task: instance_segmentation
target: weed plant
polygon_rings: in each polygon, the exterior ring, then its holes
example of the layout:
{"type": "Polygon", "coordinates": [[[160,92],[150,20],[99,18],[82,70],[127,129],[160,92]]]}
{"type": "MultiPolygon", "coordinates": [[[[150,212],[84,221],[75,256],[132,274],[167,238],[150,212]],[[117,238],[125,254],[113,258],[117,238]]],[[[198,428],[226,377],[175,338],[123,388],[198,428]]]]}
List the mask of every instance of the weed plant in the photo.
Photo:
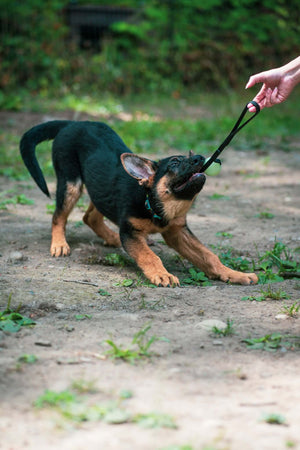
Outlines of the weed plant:
{"type": "Polygon", "coordinates": [[[9,297],[7,305],[4,311],[0,312],[0,330],[13,333],[19,331],[21,327],[26,326],[32,326],[36,323],[31,319],[22,315],[19,311],[20,311],[21,305],[15,309],[12,309],[10,305],[11,303],[12,293],[9,297]]]}
{"type": "Polygon", "coordinates": [[[134,334],[131,344],[127,349],[122,346],[118,346],[115,342],[110,339],[104,341],[112,348],[106,351],[106,355],[107,355],[113,359],[121,359],[127,362],[134,363],[139,360],[147,358],[151,358],[154,354],[150,349],[154,342],[160,341],[169,342],[165,337],[158,337],[154,335],[150,337],[146,336],[148,332],[151,328],[151,324],[146,324],[143,328],[134,334]]]}

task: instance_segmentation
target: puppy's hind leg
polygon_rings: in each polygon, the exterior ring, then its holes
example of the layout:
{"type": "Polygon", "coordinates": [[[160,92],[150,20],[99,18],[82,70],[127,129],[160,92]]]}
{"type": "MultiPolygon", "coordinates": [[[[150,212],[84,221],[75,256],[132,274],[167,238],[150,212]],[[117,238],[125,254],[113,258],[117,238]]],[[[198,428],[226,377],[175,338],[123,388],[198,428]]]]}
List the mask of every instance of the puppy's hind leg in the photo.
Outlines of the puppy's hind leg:
{"type": "Polygon", "coordinates": [[[56,209],[53,216],[52,223],[52,240],[50,250],[51,256],[59,257],[60,256],[68,256],[70,253],[70,248],[65,237],[65,230],[68,217],[79,198],[82,192],[82,184],[81,180],[75,181],[74,182],[58,180],[56,199],[56,209]]]}
{"type": "Polygon", "coordinates": [[[114,247],[120,247],[121,243],[119,235],[108,227],[104,222],[104,216],[97,210],[92,202],[91,202],[83,218],[84,223],[88,225],[96,234],[104,240],[106,245],[114,247]]]}

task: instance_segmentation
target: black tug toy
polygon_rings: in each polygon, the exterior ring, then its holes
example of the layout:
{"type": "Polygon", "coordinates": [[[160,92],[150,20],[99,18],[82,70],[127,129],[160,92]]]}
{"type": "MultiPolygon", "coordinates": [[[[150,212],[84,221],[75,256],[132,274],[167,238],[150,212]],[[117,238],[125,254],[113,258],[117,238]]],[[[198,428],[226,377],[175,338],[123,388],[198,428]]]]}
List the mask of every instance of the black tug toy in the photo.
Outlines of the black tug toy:
{"type": "MultiPolygon", "coordinates": [[[[239,118],[230,133],[219,147],[213,154],[211,157],[206,160],[201,170],[203,173],[215,162],[221,164],[221,161],[217,159],[220,154],[224,149],[231,141],[236,134],[257,115],[260,111],[260,107],[258,103],[254,101],[251,101],[246,104],[239,118]],[[246,121],[241,125],[241,123],[248,110],[248,104],[250,103],[255,106],[256,112],[246,121]]],[[[216,175],[220,170],[219,168],[215,173],[212,171],[211,175],[216,175]]]]}

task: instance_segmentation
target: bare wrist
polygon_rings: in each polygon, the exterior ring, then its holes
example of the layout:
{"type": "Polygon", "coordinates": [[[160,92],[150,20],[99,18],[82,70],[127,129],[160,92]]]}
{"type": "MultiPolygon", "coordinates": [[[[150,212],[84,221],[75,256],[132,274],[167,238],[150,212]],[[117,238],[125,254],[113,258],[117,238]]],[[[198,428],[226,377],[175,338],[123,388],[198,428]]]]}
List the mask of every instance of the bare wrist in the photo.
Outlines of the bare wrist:
{"type": "Polygon", "coordinates": [[[285,77],[289,77],[292,81],[294,85],[300,82],[300,56],[295,59],[284,66],[282,67],[283,73],[285,77]]]}

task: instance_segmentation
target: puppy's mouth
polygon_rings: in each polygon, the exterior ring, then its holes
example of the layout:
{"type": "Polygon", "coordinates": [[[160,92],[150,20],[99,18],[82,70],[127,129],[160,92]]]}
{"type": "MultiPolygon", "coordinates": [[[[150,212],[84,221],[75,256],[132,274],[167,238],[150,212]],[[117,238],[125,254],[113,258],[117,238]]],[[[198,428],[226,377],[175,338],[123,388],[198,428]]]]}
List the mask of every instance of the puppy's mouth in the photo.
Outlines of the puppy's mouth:
{"type": "Polygon", "coordinates": [[[173,183],[172,189],[175,194],[183,194],[189,196],[193,196],[200,192],[206,180],[206,178],[205,174],[200,172],[196,172],[191,175],[187,180],[181,180],[177,183],[173,183]]]}

